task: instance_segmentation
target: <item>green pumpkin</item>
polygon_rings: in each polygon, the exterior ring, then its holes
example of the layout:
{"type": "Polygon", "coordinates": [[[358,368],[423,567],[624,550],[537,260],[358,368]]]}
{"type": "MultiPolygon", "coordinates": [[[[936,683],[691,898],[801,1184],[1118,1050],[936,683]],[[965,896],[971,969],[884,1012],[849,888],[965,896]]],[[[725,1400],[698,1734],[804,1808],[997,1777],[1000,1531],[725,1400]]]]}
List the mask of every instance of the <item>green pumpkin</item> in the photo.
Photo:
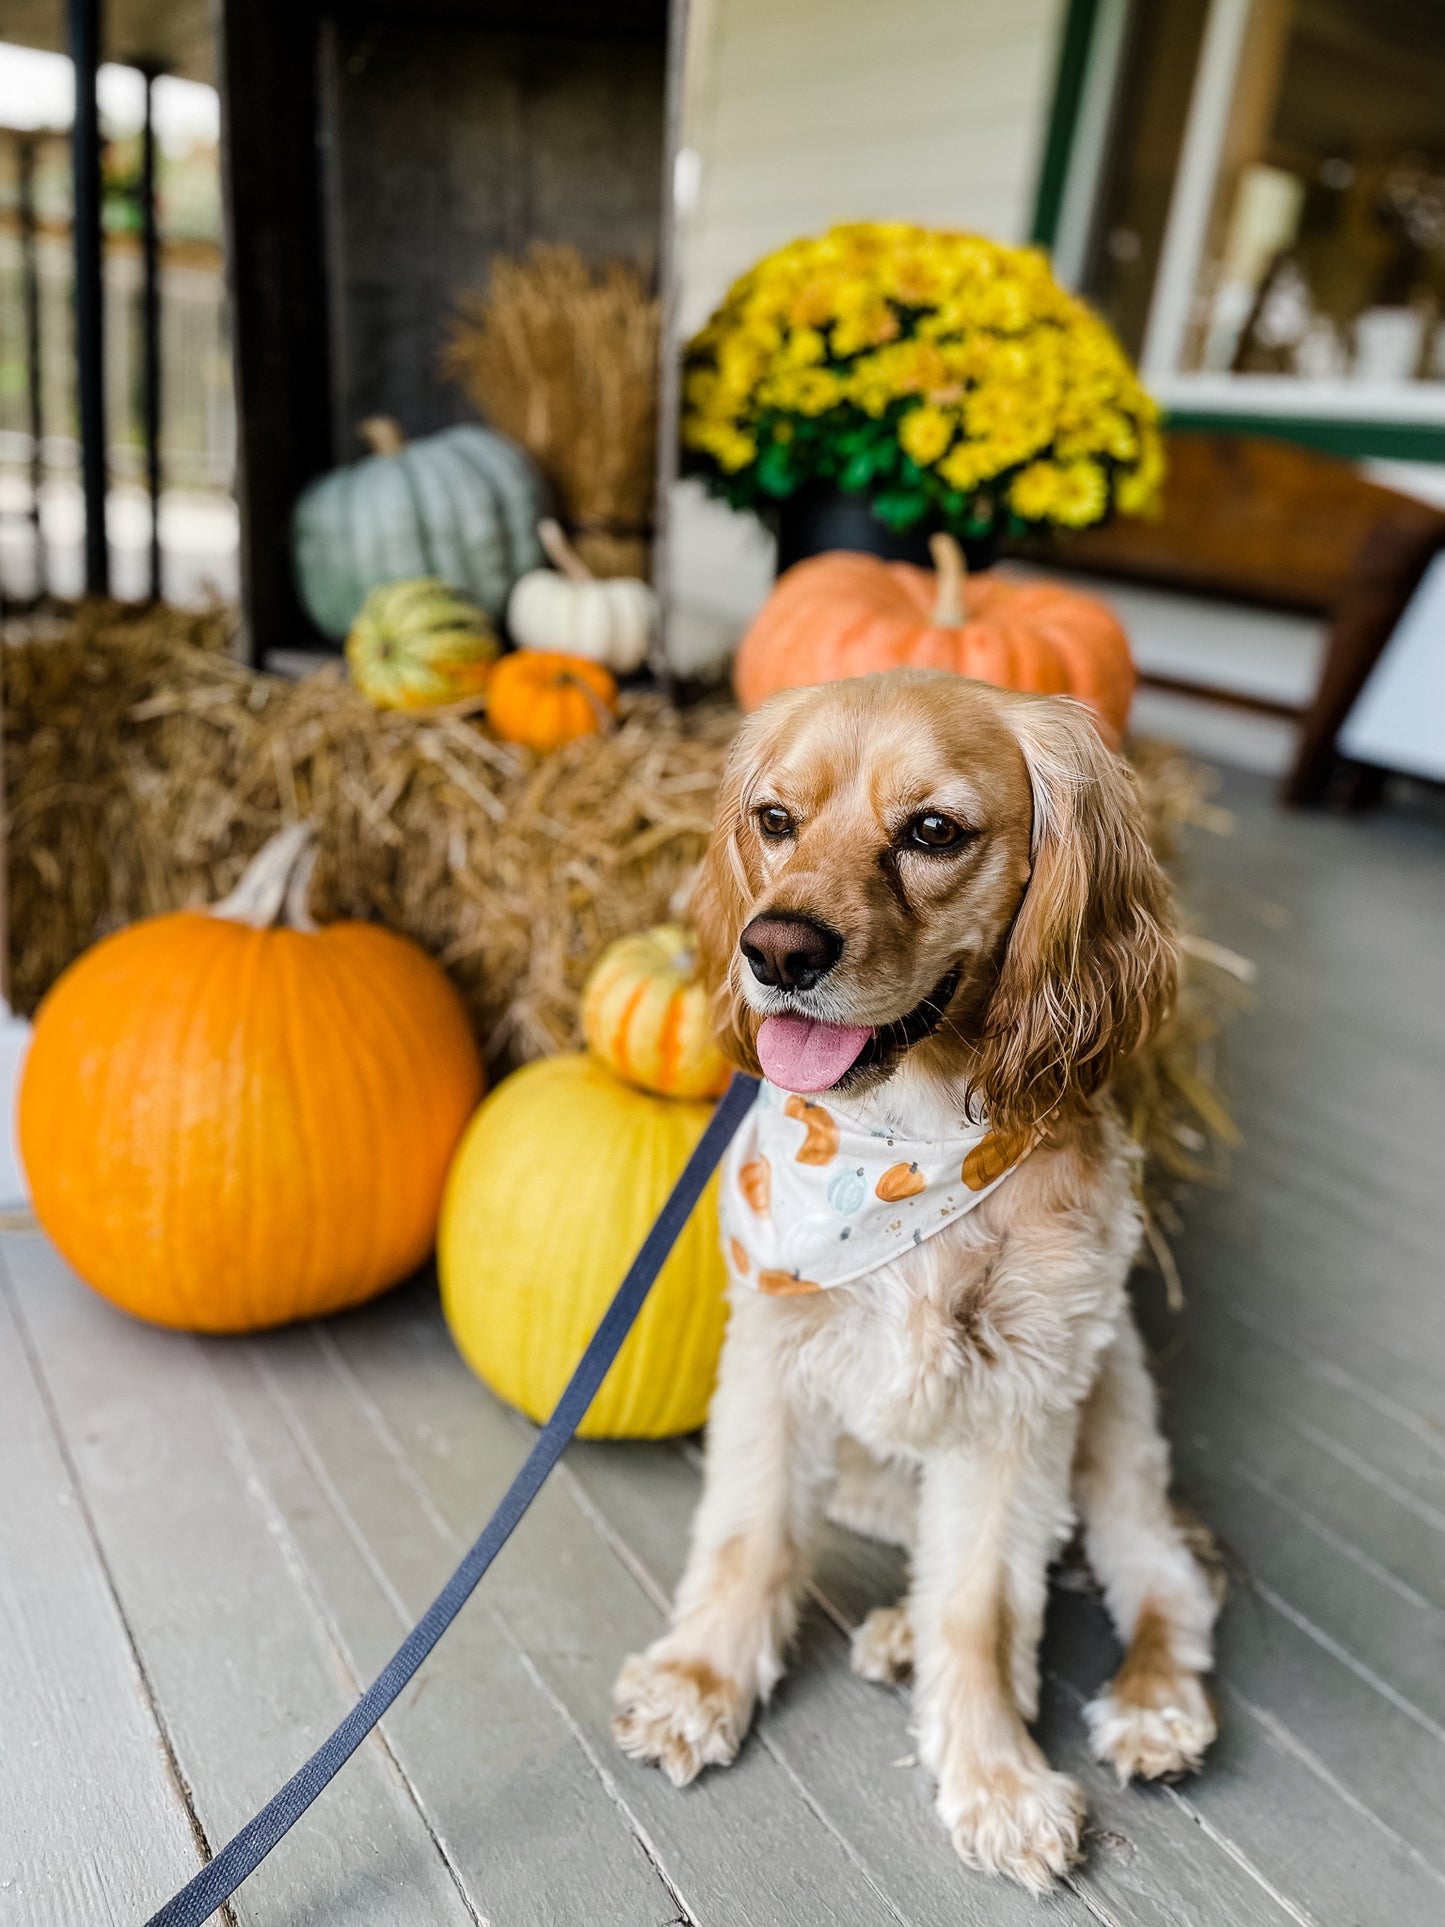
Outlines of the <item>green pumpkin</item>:
{"type": "Polygon", "coordinates": [[[407,445],[395,423],[380,420],[362,425],[377,454],[308,484],[295,506],[292,533],[293,561],[300,600],[319,629],[338,640],[346,636],[370,591],[381,583],[436,576],[466,593],[493,617],[500,616],[514,581],[543,561],[536,523],[549,511],[545,486],[528,456],[507,438],[481,427],[462,424],[407,445]]]}

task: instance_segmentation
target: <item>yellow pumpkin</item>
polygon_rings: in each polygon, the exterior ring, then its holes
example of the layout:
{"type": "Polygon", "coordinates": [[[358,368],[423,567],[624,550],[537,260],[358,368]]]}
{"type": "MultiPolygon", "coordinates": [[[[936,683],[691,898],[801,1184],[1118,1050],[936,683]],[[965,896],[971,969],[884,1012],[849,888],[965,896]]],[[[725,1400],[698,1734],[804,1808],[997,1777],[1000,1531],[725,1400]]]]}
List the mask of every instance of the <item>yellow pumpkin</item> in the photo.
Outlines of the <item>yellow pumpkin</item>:
{"type": "Polygon", "coordinates": [[[582,1025],[589,1049],[619,1076],[643,1090],[671,1097],[704,1098],[719,1096],[728,1084],[729,1068],[714,1040],[706,992],[696,977],[689,933],[679,925],[664,925],[614,942],[600,956],[582,994],[582,1025]]]}
{"type": "MultiPolygon", "coordinates": [[[[446,1186],[437,1245],[443,1308],[459,1350],[492,1391],[540,1422],[551,1410],[713,1110],[711,1105],[664,1099],[625,1086],[588,1055],[543,1059],[510,1075],[484,1102],[465,1134],[446,1186]]],[[[585,1437],[663,1437],[696,1429],[705,1418],[726,1318],[714,1178],[694,1212],[580,1429],[585,1437]]]]}
{"type": "Polygon", "coordinates": [[[346,640],[346,659],[354,683],[375,707],[412,710],[449,705],[479,697],[487,686],[500,646],[490,621],[481,608],[437,578],[421,578],[380,585],[370,592],[346,640]]]}
{"type": "Polygon", "coordinates": [[[355,1305],[404,1277],[428,1256],[450,1156],[484,1086],[481,1065],[463,1003],[444,973],[415,945],[377,926],[350,921],[317,930],[300,905],[306,830],[295,825],[268,845],[231,897],[212,911],[169,914],[144,920],[97,944],[60,977],[40,1008],[19,1096],[19,1135],[38,1220],[89,1285],[126,1311],[159,1324],[207,1332],[250,1331],[355,1305]],[[289,893],[293,928],[276,927],[289,893]]]}

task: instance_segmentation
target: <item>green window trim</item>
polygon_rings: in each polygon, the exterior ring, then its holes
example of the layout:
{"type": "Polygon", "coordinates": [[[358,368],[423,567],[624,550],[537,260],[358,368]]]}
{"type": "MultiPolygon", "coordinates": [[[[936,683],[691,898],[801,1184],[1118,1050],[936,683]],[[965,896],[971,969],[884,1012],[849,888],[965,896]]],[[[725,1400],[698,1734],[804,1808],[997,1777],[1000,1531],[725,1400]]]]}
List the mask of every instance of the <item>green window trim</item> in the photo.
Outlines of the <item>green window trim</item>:
{"type": "Polygon", "coordinates": [[[1350,459],[1394,459],[1445,464],[1445,424],[1278,415],[1243,411],[1233,412],[1170,409],[1164,418],[1168,428],[1275,437],[1350,459]]]}
{"type": "Polygon", "coordinates": [[[1078,126],[1091,47],[1099,9],[1099,0],[1067,0],[1044,148],[1036,190],[1031,235],[1033,243],[1050,250],[1054,245],[1078,126]]]}

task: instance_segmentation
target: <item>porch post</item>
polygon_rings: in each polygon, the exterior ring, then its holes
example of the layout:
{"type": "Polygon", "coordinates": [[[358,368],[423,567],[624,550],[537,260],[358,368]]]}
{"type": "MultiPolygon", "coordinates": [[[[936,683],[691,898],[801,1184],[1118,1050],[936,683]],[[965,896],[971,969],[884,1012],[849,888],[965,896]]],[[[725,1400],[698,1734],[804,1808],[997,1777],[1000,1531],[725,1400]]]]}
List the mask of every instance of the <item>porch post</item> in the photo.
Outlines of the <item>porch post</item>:
{"type": "Polygon", "coordinates": [[[72,137],[75,335],[84,507],[85,590],[94,596],[109,593],[109,564],[106,524],[106,445],[104,399],[101,158],[96,78],[100,57],[100,0],[69,0],[69,40],[75,80],[75,103],[72,137]]]}
{"type": "Polygon", "coordinates": [[[300,488],[331,463],[331,399],[321,170],[320,13],[317,0],[220,0],[218,51],[222,123],[222,169],[238,433],[238,485],[243,636],[249,660],[262,664],[269,648],[309,646],[316,638],[295,594],[291,573],[290,516],[300,488]]]}
{"type": "Polygon", "coordinates": [[[162,409],[160,239],[158,220],[154,110],[154,85],[161,69],[152,64],[140,64],[145,86],[140,179],[139,184],[143,277],[142,322],[143,356],[143,431],[150,516],[149,573],[148,588],[151,601],[160,601],[162,592],[159,519],[162,481],[161,444],[161,415],[162,409]]]}
{"type": "Polygon", "coordinates": [[[40,495],[43,478],[43,373],[35,177],[36,150],[41,136],[29,131],[17,136],[19,165],[18,206],[20,233],[22,298],[26,351],[27,424],[30,438],[31,519],[35,552],[35,593],[43,597],[47,587],[47,567],[42,526],[40,495]]]}

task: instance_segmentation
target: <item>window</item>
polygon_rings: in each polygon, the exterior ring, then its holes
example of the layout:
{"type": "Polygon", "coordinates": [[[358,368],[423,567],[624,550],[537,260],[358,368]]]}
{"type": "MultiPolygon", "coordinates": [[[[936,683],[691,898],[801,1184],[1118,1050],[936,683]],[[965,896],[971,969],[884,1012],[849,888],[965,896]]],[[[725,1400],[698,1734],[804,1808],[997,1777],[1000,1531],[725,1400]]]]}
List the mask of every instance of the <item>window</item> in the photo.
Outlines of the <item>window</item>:
{"type": "Polygon", "coordinates": [[[1113,142],[1104,163],[1083,275],[1084,289],[1111,318],[1161,397],[1176,407],[1445,422],[1445,7],[1436,0],[1174,0],[1169,6],[1136,3],[1117,69],[1113,142]]]}

